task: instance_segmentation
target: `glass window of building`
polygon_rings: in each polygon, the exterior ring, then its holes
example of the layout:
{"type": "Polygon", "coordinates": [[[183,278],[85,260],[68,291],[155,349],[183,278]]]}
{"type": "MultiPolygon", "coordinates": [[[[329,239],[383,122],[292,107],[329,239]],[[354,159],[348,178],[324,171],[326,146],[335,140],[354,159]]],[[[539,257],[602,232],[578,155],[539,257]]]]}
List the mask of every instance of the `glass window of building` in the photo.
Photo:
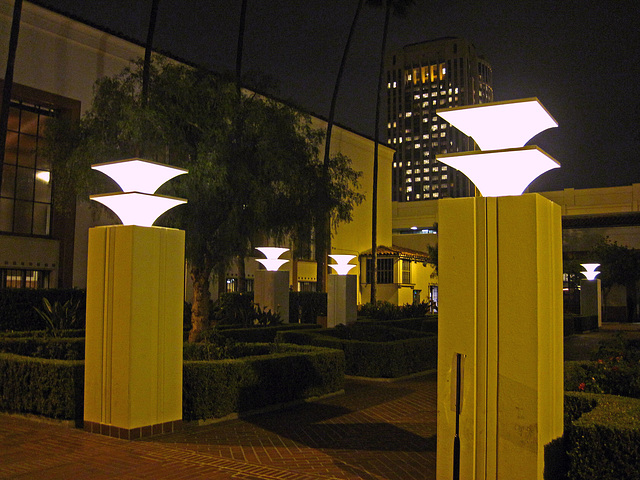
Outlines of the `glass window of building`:
{"type": "Polygon", "coordinates": [[[57,114],[52,109],[22,102],[12,102],[10,108],[2,181],[0,189],[0,231],[9,233],[50,236],[51,220],[51,164],[41,151],[46,121],[57,114]]]}

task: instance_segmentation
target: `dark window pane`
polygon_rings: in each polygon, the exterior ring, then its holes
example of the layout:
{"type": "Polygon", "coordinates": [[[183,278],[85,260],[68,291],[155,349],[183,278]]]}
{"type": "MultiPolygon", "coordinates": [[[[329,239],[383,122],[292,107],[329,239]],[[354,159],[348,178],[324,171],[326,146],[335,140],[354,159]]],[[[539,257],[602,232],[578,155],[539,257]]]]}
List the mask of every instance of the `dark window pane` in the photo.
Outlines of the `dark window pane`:
{"type": "Polygon", "coordinates": [[[22,110],[20,125],[20,132],[26,134],[35,136],[38,132],[38,114],[27,110],[22,110]]]}
{"type": "Polygon", "coordinates": [[[18,199],[15,203],[14,233],[31,234],[32,232],[32,226],[33,204],[32,202],[18,201],[18,199]]]}
{"type": "Polygon", "coordinates": [[[0,198],[0,231],[9,232],[13,232],[13,209],[14,203],[13,199],[0,198]]]}
{"type": "Polygon", "coordinates": [[[33,210],[33,234],[40,235],[48,235],[50,228],[49,222],[50,216],[50,205],[42,203],[35,203],[33,210]]]}
{"type": "Polygon", "coordinates": [[[10,164],[16,164],[17,160],[17,146],[18,134],[13,132],[8,132],[6,136],[5,157],[3,162],[10,164]]]}
{"type": "Polygon", "coordinates": [[[3,172],[2,181],[2,185],[0,189],[0,196],[4,197],[13,198],[15,195],[15,185],[16,167],[12,165],[4,165],[3,172]]]}
{"type": "Polygon", "coordinates": [[[18,163],[21,166],[35,168],[36,146],[36,137],[34,136],[21,134],[19,140],[18,163]]]}
{"type": "Polygon", "coordinates": [[[19,108],[11,107],[9,112],[8,129],[14,131],[18,131],[19,127],[19,118],[20,112],[19,108]]]}
{"type": "Polygon", "coordinates": [[[15,197],[16,199],[25,200],[33,200],[34,190],[34,170],[27,168],[18,167],[17,172],[17,177],[15,197]]]}

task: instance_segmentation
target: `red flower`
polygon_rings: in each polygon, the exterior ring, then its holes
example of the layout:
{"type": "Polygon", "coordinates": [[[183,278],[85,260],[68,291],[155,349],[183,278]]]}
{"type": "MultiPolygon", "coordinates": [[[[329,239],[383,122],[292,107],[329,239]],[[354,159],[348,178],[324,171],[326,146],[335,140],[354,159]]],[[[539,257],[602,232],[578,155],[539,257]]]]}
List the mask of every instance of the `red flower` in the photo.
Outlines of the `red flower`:
{"type": "Polygon", "coordinates": [[[587,385],[583,382],[578,385],[578,389],[581,391],[584,391],[586,386],[587,385]]]}

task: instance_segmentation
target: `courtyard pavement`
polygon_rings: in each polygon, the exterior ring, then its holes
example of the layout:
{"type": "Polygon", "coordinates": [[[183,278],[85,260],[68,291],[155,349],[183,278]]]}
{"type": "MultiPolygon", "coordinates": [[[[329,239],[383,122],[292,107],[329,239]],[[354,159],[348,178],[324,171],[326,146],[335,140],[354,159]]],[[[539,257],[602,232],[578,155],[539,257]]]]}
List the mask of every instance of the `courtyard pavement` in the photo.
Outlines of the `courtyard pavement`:
{"type": "Polygon", "coordinates": [[[128,441],[87,433],[83,430],[0,413],[0,479],[93,479],[290,479],[295,480],[329,479],[412,480],[435,479],[436,419],[436,374],[432,374],[394,382],[377,382],[349,379],[345,383],[345,393],[287,409],[203,426],[188,424],[182,432],[136,441],[128,441]]]}
{"type": "MultiPolygon", "coordinates": [[[[128,441],[84,432],[80,429],[26,417],[0,414],[0,479],[78,480],[127,479],[288,479],[295,480],[332,479],[396,480],[435,479],[436,421],[436,374],[431,374],[393,382],[377,382],[349,378],[345,384],[345,393],[282,410],[202,426],[187,424],[182,432],[136,441],[128,441]]],[[[588,359],[601,340],[613,337],[620,329],[630,336],[640,336],[640,324],[604,325],[600,331],[571,336],[565,339],[565,359],[588,359]]]]}

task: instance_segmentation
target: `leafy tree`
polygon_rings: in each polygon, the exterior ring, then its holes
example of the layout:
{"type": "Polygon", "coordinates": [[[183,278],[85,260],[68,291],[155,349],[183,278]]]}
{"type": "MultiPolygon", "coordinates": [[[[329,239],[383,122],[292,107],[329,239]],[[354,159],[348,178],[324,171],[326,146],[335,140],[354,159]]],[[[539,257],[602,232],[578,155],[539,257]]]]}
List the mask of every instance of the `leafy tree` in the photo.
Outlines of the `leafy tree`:
{"type": "MultiPolygon", "coordinates": [[[[312,128],[309,118],[280,103],[251,94],[244,94],[238,102],[236,83],[187,66],[157,62],[152,66],[148,102],[141,100],[142,67],[140,61],[117,76],[97,81],[93,106],[77,126],[68,129],[72,134],[73,141],[63,142],[64,129],[69,126],[58,125],[51,129],[50,155],[60,175],[52,177],[58,191],[81,193],[85,199],[87,190],[97,191],[97,186],[91,185],[90,163],[130,157],[137,151],[144,151],[148,158],[187,168],[190,174],[178,177],[163,187],[160,192],[187,198],[188,203],[165,214],[156,222],[186,230],[186,255],[194,288],[191,340],[195,340],[208,325],[210,304],[209,279],[213,271],[225,269],[235,257],[244,258],[252,249],[256,238],[279,238],[309,230],[309,214],[314,211],[314,192],[320,188],[318,147],[323,135],[312,128]]],[[[332,160],[332,178],[326,189],[331,192],[333,217],[337,220],[349,219],[354,205],[361,199],[353,190],[359,175],[353,171],[344,156],[332,160]]]]}
{"type": "Polygon", "coordinates": [[[627,311],[628,321],[633,322],[638,322],[638,283],[640,280],[640,252],[639,250],[620,245],[616,242],[606,238],[599,244],[594,247],[594,255],[600,264],[599,270],[601,271],[600,278],[602,283],[602,287],[605,292],[605,298],[612,286],[618,284],[626,287],[627,301],[627,311]]]}

